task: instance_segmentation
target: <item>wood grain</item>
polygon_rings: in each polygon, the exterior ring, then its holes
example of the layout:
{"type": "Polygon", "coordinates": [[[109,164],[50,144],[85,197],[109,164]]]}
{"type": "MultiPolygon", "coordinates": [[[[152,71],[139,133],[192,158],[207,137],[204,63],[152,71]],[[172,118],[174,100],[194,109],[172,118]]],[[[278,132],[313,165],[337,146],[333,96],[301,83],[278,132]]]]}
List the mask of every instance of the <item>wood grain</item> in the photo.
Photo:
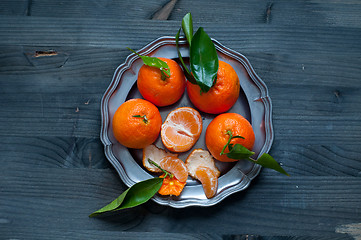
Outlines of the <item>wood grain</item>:
{"type": "MultiPolygon", "coordinates": [[[[86,46],[115,48],[131,46],[135,49],[142,47],[152,40],[165,35],[174,36],[180,26],[180,21],[157,21],[153,22],[145,21],[110,20],[104,19],[99,20],[79,18],[68,19],[34,17],[26,18],[2,16],[0,24],[0,43],[4,46],[59,46],[77,46],[82,47],[86,46]],[[10,21],[12,24],[3,24],[10,21]],[[74,26],[74,21],[78,23],[74,26]]],[[[241,52],[245,49],[249,52],[260,52],[272,54],[276,52],[292,54],[307,53],[329,54],[332,49],[332,56],[342,55],[357,56],[361,51],[358,46],[358,41],[361,34],[361,29],[352,27],[335,27],[319,26],[316,31],[314,26],[266,26],[262,24],[249,25],[229,24],[205,22],[201,24],[209,35],[237,51],[241,52]]],[[[200,25],[196,21],[195,26],[200,25]]]]}
{"type": "Polygon", "coordinates": [[[10,0],[3,0],[0,4],[0,15],[18,15],[46,17],[60,17],[65,18],[69,17],[96,18],[131,19],[151,19],[151,16],[161,7],[167,3],[167,0],[158,1],[154,0],[143,1],[139,0],[128,1],[90,0],[92,1],[76,0],[54,1],[38,0],[24,1],[18,0],[14,1],[10,0]]]}
{"type": "Polygon", "coordinates": [[[137,232],[148,232],[189,233],[248,234],[257,233],[263,235],[275,232],[281,235],[301,235],[307,228],[309,236],[341,236],[334,231],[337,226],[346,222],[354,222],[359,220],[358,210],[360,210],[359,199],[361,195],[360,186],[360,178],[350,177],[281,177],[269,177],[261,174],[248,190],[231,196],[218,205],[210,208],[196,208],[176,209],[160,206],[150,202],[138,208],[128,210],[108,218],[92,219],[86,218],[89,213],[115,198],[125,188],[112,171],[106,170],[76,169],[63,169],[38,167],[27,171],[11,168],[1,172],[2,192],[0,210],[8,235],[12,230],[22,227],[25,233],[34,227],[40,230],[55,228],[59,230],[71,229],[94,230],[109,232],[129,230],[137,232]],[[44,222],[42,217],[50,211],[54,217],[44,222]],[[14,198],[18,201],[8,201],[14,198]],[[241,227],[237,222],[243,222],[241,227]]]}
{"type": "Polygon", "coordinates": [[[44,1],[40,0],[24,1],[0,1],[0,164],[0,237],[7,239],[150,239],[158,238],[183,239],[248,239],[263,240],[352,239],[352,235],[341,233],[342,226],[360,223],[361,173],[361,85],[360,8],[360,1],[285,1],[211,1],[199,0],[196,5],[188,0],[177,1],[168,21],[149,20],[154,12],[169,1],[44,1]],[[151,201],[142,206],[103,218],[89,219],[88,215],[111,201],[126,189],[115,170],[105,157],[99,137],[100,125],[100,100],[110,81],[117,66],[124,62],[129,52],[126,47],[139,49],[154,39],[165,35],[174,36],[180,26],[181,19],[187,11],[192,11],[195,28],[203,26],[209,35],[229,47],[245,55],[268,87],[273,106],[274,143],[270,152],[292,176],[284,177],[269,169],[264,169],[245,191],[231,195],[214,207],[177,209],[158,205],[151,201]],[[53,52],[51,56],[36,56],[39,51],[53,52]]]}

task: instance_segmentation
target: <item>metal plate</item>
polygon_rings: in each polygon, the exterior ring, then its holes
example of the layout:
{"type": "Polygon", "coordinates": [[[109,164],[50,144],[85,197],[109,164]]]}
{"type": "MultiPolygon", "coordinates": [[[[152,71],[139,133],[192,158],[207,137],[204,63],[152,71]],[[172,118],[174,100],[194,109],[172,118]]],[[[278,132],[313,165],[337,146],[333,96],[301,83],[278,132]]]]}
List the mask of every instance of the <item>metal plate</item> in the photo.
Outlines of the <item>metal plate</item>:
{"type": "MultiPolygon", "coordinates": [[[[142,165],[142,150],[128,149],[117,142],[113,135],[112,126],[112,119],[115,112],[122,103],[131,98],[142,98],[136,86],[137,74],[143,63],[139,57],[132,53],[127,57],[125,62],[116,69],[112,80],[101,101],[101,110],[102,122],[100,138],[105,147],[105,154],[107,158],[118,172],[122,180],[128,187],[140,181],[156,176],[146,171],[142,165]]],[[[234,68],[238,75],[241,88],[239,98],[236,103],[228,112],[235,112],[240,114],[250,121],[255,133],[256,141],[253,149],[257,157],[270,150],[273,140],[273,132],[271,116],[272,106],[266,85],[257,75],[246,57],[222,45],[216,40],[212,39],[218,52],[219,59],[228,63],[234,68]]],[[[202,186],[198,181],[188,178],[187,184],[179,197],[155,195],[152,199],[159,204],[179,208],[191,206],[212,206],[233,193],[247,189],[252,179],[259,174],[261,167],[245,160],[241,160],[236,163],[223,163],[216,160],[217,166],[221,172],[218,184],[217,195],[210,199],[206,198],[202,186]]],[[[142,55],[146,55],[154,57],[178,58],[174,37],[165,36],[155,40],[138,51],[142,55]]],[[[187,152],[180,154],[179,158],[185,160],[189,153],[196,148],[206,149],[205,140],[205,132],[209,123],[216,115],[201,113],[203,121],[203,131],[196,145],[187,152]]],[[[163,122],[169,112],[176,108],[184,106],[194,107],[185,92],[182,98],[176,103],[170,106],[159,108],[163,122]]],[[[179,46],[183,57],[189,57],[188,45],[185,39],[180,39],[179,46]]],[[[155,144],[161,148],[165,148],[159,137],[155,144]]]]}

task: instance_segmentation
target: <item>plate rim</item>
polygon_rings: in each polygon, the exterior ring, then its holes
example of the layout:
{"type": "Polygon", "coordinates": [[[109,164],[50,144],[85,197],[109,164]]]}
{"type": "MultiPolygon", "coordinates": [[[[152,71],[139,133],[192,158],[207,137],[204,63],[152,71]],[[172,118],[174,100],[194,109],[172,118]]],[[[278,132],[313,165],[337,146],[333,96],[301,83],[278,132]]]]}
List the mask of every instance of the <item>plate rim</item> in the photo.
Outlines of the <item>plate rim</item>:
{"type": "MultiPolygon", "coordinates": [[[[116,89],[119,83],[122,74],[132,66],[133,62],[139,58],[136,54],[132,53],[126,57],[125,62],[117,67],[114,72],[112,79],[103,95],[101,99],[101,124],[100,139],[104,146],[104,152],[106,157],[118,173],[124,184],[129,187],[136,183],[128,177],[122,165],[114,155],[111,149],[112,143],[107,133],[107,129],[109,124],[108,107],[109,99],[116,89]]],[[[240,62],[247,72],[250,78],[260,91],[261,93],[260,97],[253,101],[262,101],[264,108],[264,113],[263,120],[265,123],[265,142],[262,147],[259,154],[268,153],[271,148],[274,139],[274,135],[272,119],[272,102],[268,92],[268,88],[262,79],[257,74],[247,58],[242,54],[221,44],[218,40],[212,38],[213,43],[218,51],[240,62]]],[[[212,206],[220,202],[228,196],[246,189],[254,178],[260,173],[262,167],[258,164],[254,164],[252,169],[245,175],[239,168],[238,170],[243,174],[243,179],[238,183],[210,199],[183,199],[180,201],[176,201],[170,198],[155,195],[152,200],[161,205],[166,205],[175,208],[182,208],[192,206],[198,206],[203,207],[212,206]]],[[[140,54],[146,54],[164,45],[171,44],[175,44],[175,37],[171,36],[162,36],[152,41],[137,51],[140,54]]],[[[187,44],[186,38],[182,37],[179,40],[179,44],[187,44]]]]}

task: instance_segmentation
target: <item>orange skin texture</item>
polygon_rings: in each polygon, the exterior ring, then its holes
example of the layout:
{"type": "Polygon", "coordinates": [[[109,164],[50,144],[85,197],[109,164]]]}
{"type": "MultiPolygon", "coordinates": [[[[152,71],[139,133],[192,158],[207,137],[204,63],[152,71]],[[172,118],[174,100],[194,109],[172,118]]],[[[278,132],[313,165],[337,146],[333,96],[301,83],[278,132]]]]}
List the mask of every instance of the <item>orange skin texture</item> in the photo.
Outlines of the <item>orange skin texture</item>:
{"type": "Polygon", "coordinates": [[[114,115],[113,120],[113,131],[114,135],[118,142],[125,146],[129,148],[133,148],[140,149],[145,147],[153,143],[158,137],[160,132],[162,121],[161,116],[157,107],[148,101],[141,99],[132,99],[123,103],[117,110],[114,115]],[[132,116],[139,115],[144,116],[145,114],[148,121],[146,124],[143,120],[143,118],[134,117],[132,116]]]}
{"type": "MultiPolygon", "coordinates": [[[[225,155],[220,155],[222,149],[227,142],[230,136],[227,133],[228,129],[232,132],[233,136],[241,136],[245,138],[245,139],[238,138],[232,139],[230,143],[234,144],[238,143],[250,150],[252,150],[255,141],[255,137],[254,132],[250,123],[244,117],[239,114],[235,113],[224,113],[214,118],[208,126],[206,132],[206,145],[209,151],[215,159],[224,162],[231,162],[239,160],[229,158],[225,155]]],[[[224,153],[228,153],[228,146],[224,152],[224,153]]]]}
{"type": "Polygon", "coordinates": [[[137,85],[139,91],[144,98],[159,107],[166,106],[173,104],[179,100],[182,96],[185,90],[186,84],[186,80],[183,72],[179,65],[173,60],[165,58],[158,58],[167,63],[171,73],[170,77],[163,80],[161,78],[161,71],[157,68],[144,65],[141,67],[138,74],[137,85]]]}
{"type": "Polygon", "coordinates": [[[168,176],[165,178],[164,179],[165,174],[164,174],[159,178],[164,178],[163,183],[161,187],[158,192],[159,194],[164,195],[170,195],[179,196],[181,193],[183,189],[186,184],[186,182],[181,182],[175,177],[171,178],[168,176]]]}
{"type": "Polygon", "coordinates": [[[237,100],[239,96],[240,88],[240,84],[239,79],[236,72],[231,65],[223,61],[219,61],[219,68],[218,68],[216,84],[206,93],[201,93],[200,87],[187,81],[187,92],[190,100],[196,108],[200,109],[199,110],[207,113],[216,114],[222,113],[227,111],[234,105],[237,100]]]}

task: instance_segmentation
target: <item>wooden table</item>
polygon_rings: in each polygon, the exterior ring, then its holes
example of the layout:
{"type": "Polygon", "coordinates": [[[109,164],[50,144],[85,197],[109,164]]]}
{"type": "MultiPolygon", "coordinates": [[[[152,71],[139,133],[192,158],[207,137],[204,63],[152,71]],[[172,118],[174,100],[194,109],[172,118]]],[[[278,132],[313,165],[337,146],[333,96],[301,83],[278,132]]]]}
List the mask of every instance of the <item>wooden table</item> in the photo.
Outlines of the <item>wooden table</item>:
{"type": "Polygon", "coordinates": [[[0,6],[0,238],[7,239],[252,239],[361,239],[361,1],[282,0],[278,1],[232,1],[182,0],[169,2],[170,14],[158,15],[168,0],[98,1],[70,0],[65,1],[25,0],[1,0],[0,6]],[[192,12],[195,28],[202,26],[209,35],[229,47],[245,55],[268,87],[273,104],[274,143],[270,152],[292,176],[286,177],[264,168],[247,190],[232,195],[213,207],[176,209],[158,205],[151,201],[141,206],[108,218],[88,218],[88,214],[108,203],[126,189],[115,170],[107,160],[99,137],[101,121],[100,112],[100,100],[111,80],[116,67],[124,62],[129,52],[126,46],[137,50],[156,38],[166,35],[174,36],[180,26],[181,19],[188,12],[192,12]]]}

